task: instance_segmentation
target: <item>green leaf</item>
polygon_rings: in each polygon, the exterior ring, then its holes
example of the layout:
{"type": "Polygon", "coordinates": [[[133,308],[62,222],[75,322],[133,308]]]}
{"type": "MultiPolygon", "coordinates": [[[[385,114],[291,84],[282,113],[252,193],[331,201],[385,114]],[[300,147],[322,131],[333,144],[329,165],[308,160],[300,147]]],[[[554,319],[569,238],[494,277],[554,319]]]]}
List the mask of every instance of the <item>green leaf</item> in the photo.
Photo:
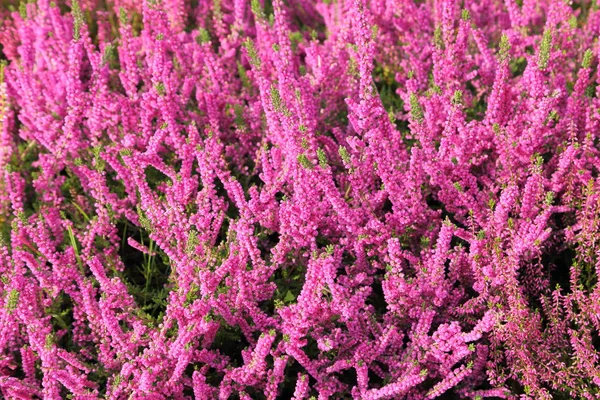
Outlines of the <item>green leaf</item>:
{"type": "Polygon", "coordinates": [[[295,301],[296,298],[292,292],[288,290],[284,298],[284,300],[286,303],[290,303],[294,301],[295,301]]]}

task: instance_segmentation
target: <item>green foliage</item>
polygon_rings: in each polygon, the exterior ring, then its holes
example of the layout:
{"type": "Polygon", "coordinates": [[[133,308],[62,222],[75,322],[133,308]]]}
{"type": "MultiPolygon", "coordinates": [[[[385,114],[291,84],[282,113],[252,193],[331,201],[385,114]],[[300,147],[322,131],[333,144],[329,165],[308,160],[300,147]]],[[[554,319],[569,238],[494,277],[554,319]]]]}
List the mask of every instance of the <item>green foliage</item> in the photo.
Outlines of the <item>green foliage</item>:
{"type": "Polygon", "coordinates": [[[246,49],[251,65],[255,67],[255,68],[259,68],[261,64],[258,54],[253,41],[249,38],[245,38],[247,39],[244,42],[244,46],[246,49]]]}
{"type": "Polygon", "coordinates": [[[19,299],[19,293],[17,289],[12,289],[8,294],[8,296],[6,304],[6,308],[9,312],[9,313],[13,311],[17,307],[19,299]]]}
{"type": "Polygon", "coordinates": [[[317,151],[317,155],[319,162],[319,164],[322,169],[326,169],[328,165],[326,154],[324,150],[320,148],[318,148],[317,151]]]}
{"type": "Polygon", "coordinates": [[[313,168],[313,164],[312,163],[304,153],[298,155],[297,160],[302,167],[306,169],[311,169],[313,168]]]}
{"type": "Polygon", "coordinates": [[[460,90],[456,90],[458,91],[455,91],[452,101],[453,104],[458,105],[462,105],[463,103],[463,92],[460,90]]]}
{"type": "Polygon", "coordinates": [[[511,46],[507,35],[503,34],[501,37],[499,45],[499,57],[501,61],[505,61],[509,59],[511,46]]]}
{"type": "Polygon", "coordinates": [[[124,241],[121,258],[126,267],[122,273],[113,269],[113,273],[125,282],[129,292],[141,308],[140,315],[149,326],[154,326],[161,322],[167,305],[166,300],[173,287],[170,285],[171,261],[167,255],[158,247],[152,239],[148,237],[144,230],[127,223],[127,229],[123,229],[123,239],[127,235],[148,248],[148,254],[139,251],[131,247],[124,241]]]}
{"type": "Polygon", "coordinates": [[[159,96],[163,96],[166,94],[166,90],[165,86],[163,82],[158,82],[156,83],[155,83],[154,87],[159,96]]]}
{"type": "Polygon", "coordinates": [[[209,32],[204,28],[200,27],[198,36],[196,36],[196,42],[199,44],[210,43],[211,40],[209,32]]]}
{"type": "Polygon", "coordinates": [[[241,62],[237,61],[237,64],[238,74],[240,77],[241,82],[243,87],[250,88],[251,86],[247,73],[241,62]]]}
{"type": "Polygon", "coordinates": [[[283,101],[280,94],[278,89],[273,85],[272,85],[270,90],[271,100],[273,107],[275,111],[279,112],[283,111],[283,101]]]}
{"type": "Polygon", "coordinates": [[[591,49],[587,49],[584,54],[582,64],[582,68],[590,68],[593,58],[593,53],[591,49]]]}
{"type": "Polygon", "coordinates": [[[520,76],[524,73],[525,70],[527,65],[527,61],[525,57],[522,56],[511,60],[509,63],[510,70],[513,77],[520,76]]]}
{"type": "Polygon", "coordinates": [[[296,32],[290,32],[289,37],[292,49],[292,51],[297,51],[298,47],[298,46],[304,39],[304,38],[301,32],[300,32],[294,31],[296,32]]]}
{"type": "Polygon", "coordinates": [[[301,145],[303,149],[308,150],[309,146],[307,139],[304,136],[301,141],[301,145]]]}
{"type": "Polygon", "coordinates": [[[150,220],[145,216],[145,214],[140,206],[138,205],[137,207],[138,219],[141,227],[145,229],[146,231],[150,232],[154,231],[153,230],[150,220]]]}
{"type": "Polygon", "coordinates": [[[251,8],[252,12],[257,19],[261,20],[265,19],[265,14],[263,10],[259,0],[251,0],[251,8]]]}
{"type": "Polygon", "coordinates": [[[19,13],[22,19],[25,20],[26,20],[28,16],[27,13],[27,5],[23,0],[19,5],[19,13]]]}
{"type": "Polygon", "coordinates": [[[420,104],[417,97],[415,93],[411,93],[410,96],[411,115],[414,121],[415,121],[419,124],[423,123],[424,119],[424,114],[420,104]]]}
{"type": "Polygon", "coordinates": [[[122,26],[124,26],[128,24],[128,17],[126,11],[123,7],[119,7],[119,21],[122,26]]]}
{"type": "Polygon", "coordinates": [[[350,155],[347,150],[344,146],[341,146],[338,148],[338,152],[344,163],[349,164],[350,164],[351,160],[350,155]]]}
{"type": "Polygon", "coordinates": [[[440,26],[437,26],[434,31],[434,46],[439,49],[444,49],[445,46],[442,34],[442,30],[440,26]]]}
{"type": "Polygon", "coordinates": [[[550,191],[546,193],[546,194],[544,202],[547,206],[551,206],[553,204],[555,195],[554,196],[554,192],[550,191]]]}
{"type": "Polygon", "coordinates": [[[288,262],[280,268],[275,271],[269,280],[274,283],[276,288],[273,297],[262,304],[261,308],[270,313],[276,310],[294,303],[301,292],[304,284],[306,269],[306,260],[298,259],[293,263],[291,258],[296,258],[297,254],[288,253],[288,262]]]}
{"type": "Polygon", "coordinates": [[[75,40],[80,40],[81,31],[81,27],[83,26],[84,22],[83,14],[79,4],[78,0],[72,0],[71,5],[72,3],[72,13],[74,21],[73,24],[73,36],[75,40]]]}
{"type": "Polygon", "coordinates": [[[540,45],[539,51],[538,62],[538,66],[540,70],[544,70],[547,68],[550,56],[550,52],[552,44],[552,31],[549,29],[545,29],[540,45]]]}
{"type": "Polygon", "coordinates": [[[235,124],[239,130],[245,131],[247,129],[247,125],[245,120],[244,117],[244,109],[242,105],[236,104],[235,106],[234,104],[235,124]]]}

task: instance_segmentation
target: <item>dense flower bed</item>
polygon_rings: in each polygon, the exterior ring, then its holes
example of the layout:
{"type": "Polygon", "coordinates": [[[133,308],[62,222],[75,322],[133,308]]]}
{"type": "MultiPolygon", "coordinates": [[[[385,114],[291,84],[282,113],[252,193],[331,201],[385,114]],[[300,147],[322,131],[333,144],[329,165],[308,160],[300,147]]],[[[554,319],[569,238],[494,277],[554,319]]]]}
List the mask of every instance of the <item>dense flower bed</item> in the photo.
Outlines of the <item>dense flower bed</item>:
{"type": "Polygon", "coordinates": [[[404,399],[462,398],[591,399],[600,397],[600,216],[600,110],[598,65],[600,16],[596,2],[552,0],[252,0],[102,0],[13,2],[2,0],[0,11],[0,243],[0,391],[6,399],[184,399],[404,399]]]}

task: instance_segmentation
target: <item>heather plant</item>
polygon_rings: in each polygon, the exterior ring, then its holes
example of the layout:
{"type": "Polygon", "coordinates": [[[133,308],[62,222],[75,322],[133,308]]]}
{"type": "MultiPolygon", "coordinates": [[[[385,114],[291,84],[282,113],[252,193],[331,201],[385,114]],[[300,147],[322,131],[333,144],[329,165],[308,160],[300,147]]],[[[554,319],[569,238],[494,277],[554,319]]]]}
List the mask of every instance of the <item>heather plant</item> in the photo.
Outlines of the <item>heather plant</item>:
{"type": "Polygon", "coordinates": [[[445,398],[594,399],[600,397],[600,183],[598,179],[600,116],[598,63],[600,18],[597,2],[550,0],[323,0],[117,0],[0,1],[0,392],[6,399],[186,399],[424,399],[445,398]]]}

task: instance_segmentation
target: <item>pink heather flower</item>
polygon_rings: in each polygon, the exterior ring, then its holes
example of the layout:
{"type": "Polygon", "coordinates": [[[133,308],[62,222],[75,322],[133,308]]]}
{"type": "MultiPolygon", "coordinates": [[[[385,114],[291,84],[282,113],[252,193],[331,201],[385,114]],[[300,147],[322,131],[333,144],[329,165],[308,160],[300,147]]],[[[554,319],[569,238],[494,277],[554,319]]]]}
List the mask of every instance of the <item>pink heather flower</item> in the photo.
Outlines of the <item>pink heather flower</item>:
{"type": "Polygon", "coordinates": [[[97,0],[40,1],[0,9],[0,391],[3,398],[160,399],[296,398],[417,399],[456,396],[463,398],[596,398],[600,380],[598,338],[600,328],[598,171],[600,114],[597,35],[600,30],[600,12],[587,2],[570,4],[558,0],[401,2],[390,0],[247,1],[117,0],[108,5],[97,0]]]}

